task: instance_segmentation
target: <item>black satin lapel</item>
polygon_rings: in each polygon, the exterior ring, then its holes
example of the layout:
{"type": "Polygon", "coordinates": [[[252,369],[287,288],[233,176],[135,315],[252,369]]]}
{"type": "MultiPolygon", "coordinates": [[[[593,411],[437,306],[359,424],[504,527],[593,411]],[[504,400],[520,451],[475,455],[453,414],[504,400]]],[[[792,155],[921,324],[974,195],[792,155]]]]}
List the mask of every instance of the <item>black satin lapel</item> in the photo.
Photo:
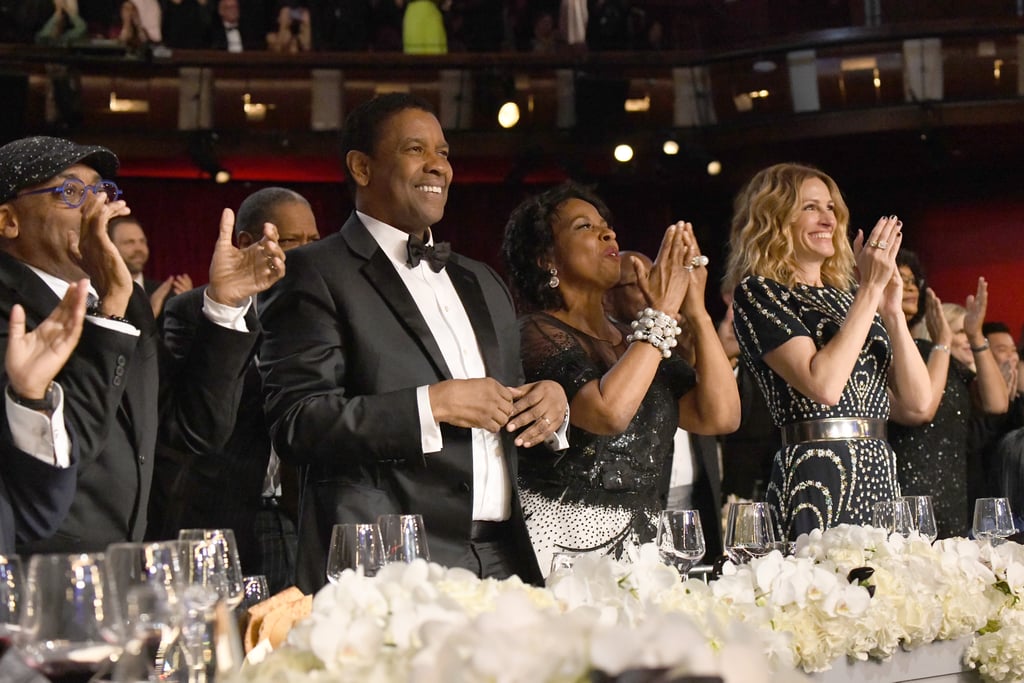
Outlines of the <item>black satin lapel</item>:
{"type": "MultiPolygon", "coordinates": [[[[145,413],[145,408],[138,403],[153,395],[147,389],[143,389],[144,379],[130,378],[122,397],[119,408],[128,432],[132,434],[135,449],[139,448],[145,437],[143,430],[147,427],[146,420],[141,418],[145,413]]],[[[136,354],[141,354],[152,345],[163,343],[159,336],[159,332],[148,299],[140,285],[136,284],[135,291],[129,301],[125,316],[140,332],[136,354]]],[[[136,363],[136,371],[141,371],[143,367],[136,363]]]]}
{"type": "Polygon", "coordinates": [[[501,356],[493,321],[481,288],[475,275],[467,269],[460,266],[454,260],[449,262],[447,272],[462,302],[475,334],[488,376],[501,377],[501,356]]]}
{"type": "Polygon", "coordinates": [[[452,375],[445,361],[440,349],[418,307],[388,258],[381,250],[377,249],[363,268],[363,272],[373,286],[380,294],[394,314],[415,339],[434,366],[439,376],[445,379],[451,379],[452,375]]]}

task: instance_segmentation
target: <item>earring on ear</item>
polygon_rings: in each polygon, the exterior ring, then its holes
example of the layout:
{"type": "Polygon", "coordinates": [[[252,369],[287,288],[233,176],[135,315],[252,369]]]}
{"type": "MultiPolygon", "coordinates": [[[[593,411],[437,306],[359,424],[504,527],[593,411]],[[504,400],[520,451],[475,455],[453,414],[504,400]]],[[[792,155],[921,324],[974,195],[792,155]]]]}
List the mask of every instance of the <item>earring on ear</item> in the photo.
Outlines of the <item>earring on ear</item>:
{"type": "Polygon", "coordinates": [[[557,276],[557,270],[554,266],[549,269],[550,276],[551,276],[548,282],[548,288],[555,289],[559,286],[560,282],[559,278],[557,276]]]}

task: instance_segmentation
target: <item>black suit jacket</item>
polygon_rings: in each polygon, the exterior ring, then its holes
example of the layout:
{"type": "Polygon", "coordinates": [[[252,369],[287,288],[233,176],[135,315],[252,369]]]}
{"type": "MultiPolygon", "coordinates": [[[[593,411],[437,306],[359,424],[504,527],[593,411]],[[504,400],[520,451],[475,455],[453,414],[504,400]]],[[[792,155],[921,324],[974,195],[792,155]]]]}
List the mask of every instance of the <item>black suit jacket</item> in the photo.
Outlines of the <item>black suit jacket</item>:
{"type": "MultiPolygon", "coordinates": [[[[188,454],[162,444],[158,446],[154,488],[150,507],[151,525],[148,535],[153,539],[174,537],[180,528],[230,528],[235,530],[242,568],[257,566],[260,550],[256,540],[253,520],[261,505],[262,487],[270,456],[268,426],[264,413],[261,383],[255,362],[249,362],[244,372],[242,393],[234,429],[222,450],[188,454]]],[[[205,287],[198,287],[167,300],[164,310],[163,332],[166,343],[176,356],[185,357],[191,350],[205,319],[203,312],[205,287]]],[[[247,328],[258,332],[259,320],[251,309],[246,318],[247,328]]]]}
{"type": "MultiPolygon", "coordinates": [[[[472,430],[442,424],[443,451],[423,455],[415,388],[452,378],[436,342],[396,269],[354,213],[338,234],[289,252],[287,274],[261,303],[260,314],[265,333],[259,357],[274,447],[281,458],[303,467],[297,572],[298,586],[307,592],[325,584],[325,557],[333,523],[374,521],[379,514],[402,512],[423,514],[432,560],[454,566],[465,553],[472,520],[472,430]]],[[[523,384],[516,319],[508,290],[494,271],[483,264],[454,254],[446,268],[471,321],[489,376],[506,385],[523,384]]],[[[517,494],[514,490],[512,517],[520,577],[538,583],[542,578],[524,524],[517,494]]],[[[511,435],[502,432],[512,486],[516,481],[516,451],[511,435]]]]}
{"type": "MultiPolygon", "coordinates": [[[[19,546],[20,553],[100,551],[113,541],[142,540],[147,521],[147,510],[158,429],[161,440],[189,451],[217,450],[230,433],[241,390],[241,377],[257,335],[234,332],[208,322],[202,326],[201,340],[183,362],[177,362],[165,352],[146,294],[137,285],[124,315],[141,333],[136,337],[87,321],[78,345],[56,379],[65,391],[65,418],[78,443],[80,457],[76,491],[68,515],[52,538],[19,546]]],[[[37,326],[60,301],[50,288],[26,266],[4,252],[0,255],[0,355],[6,351],[8,318],[14,302],[24,305],[28,330],[37,326]]]]}
{"type": "Polygon", "coordinates": [[[66,516],[74,495],[77,472],[77,454],[73,446],[71,467],[62,469],[51,466],[16,448],[5,438],[0,445],[0,555],[13,554],[16,549],[16,540],[22,543],[49,538],[57,529],[66,516]]]}
{"type": "Polygon", "coordinates": [[[705,538],[706,548],[704,563],[711,563],[723,553],[722,522],[722,488],[718,454],[718,441],[716,437],[689,433],[690,445],[697,463],[691,498],[694,508],[698,510],[705,538]]]}

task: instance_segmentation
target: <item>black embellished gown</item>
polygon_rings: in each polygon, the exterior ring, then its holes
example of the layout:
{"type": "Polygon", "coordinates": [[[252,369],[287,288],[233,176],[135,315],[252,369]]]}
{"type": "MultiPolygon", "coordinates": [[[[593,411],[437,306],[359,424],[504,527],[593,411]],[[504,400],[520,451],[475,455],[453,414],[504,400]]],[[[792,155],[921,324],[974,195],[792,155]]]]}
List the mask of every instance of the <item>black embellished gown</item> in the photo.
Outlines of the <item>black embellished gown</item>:
{"type": "MultiPolygon", "coordinates": [[[[697,384],[693,367],[674,354],[662,362],[648,392],[625,432],[614,436],[596,435],[574,426],[569,428],[569,449],[555,455],[543,447],[519,450],[519,488],[530,536],[542,570],[547,573],[553,554],[562,551],[607,553],[617,558],[632,555],[640,544],[654,540],[658,514],[664,508],[670,477],[674,435],[678,426],[678,399],[697,384]]],[[[591,380],[599,380],[627,349],[625,344],[616,345],[589,336],[545,313],[535,313],[520,319],[521,351],[527,381],[554,380],[562,386],[570,403],[579,389],[591,380]]]]}
{"type": "MultiPolygon", "coordinates": [[[[836,406],[821,405],[790,386],[763,361],[763,355],[796,336],[809,336],[819,350],[836,335],[846,319],[854,293],[828,286],[820,287],[798,285],[792,289],[764,277],[747,277],[734,291],[734,323],[743,361],[754,376],[768,404],[774,423],[780,427],[798,422],[828,418],[867,418],[888,420],[890,408],[886,381],[891,360],[890,339],[877,314],[850,377],[836,406]]],[[[791,540],[816,528],[826,529],[842,523],[871,524],[873,503],[899,496],[895,453],[885,439],[860,438],[791,444],[776,452],[766,498],[774,510],[783,534],[791,540]]]]}
{"type": "MultiPolygon", "coordinates": [[[[970,420],[973,410],[969,387],[975,374],[955,358],[951,358],[944,392],[933,420],[928,424],[910,427],[889,422],[889,439],[897,455],[899,483],[904,495],[931,495],[939,539],[954,536],[964,536],[969,532],[967,487],[970,420]]],[[[926,362],[934,344],[926,340],[914,340],[926,362]]]]}

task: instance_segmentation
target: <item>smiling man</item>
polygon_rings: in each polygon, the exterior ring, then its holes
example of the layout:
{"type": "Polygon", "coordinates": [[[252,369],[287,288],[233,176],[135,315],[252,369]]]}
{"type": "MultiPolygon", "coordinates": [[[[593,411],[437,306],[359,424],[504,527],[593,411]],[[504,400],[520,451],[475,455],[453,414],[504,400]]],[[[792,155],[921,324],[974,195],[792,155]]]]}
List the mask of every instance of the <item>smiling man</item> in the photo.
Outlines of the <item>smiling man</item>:
{"type": "Polygon", "coordinates": [[[515,315],[507,289],[491,267],[450,252],[445,244],[435,244],[431,228],[443,215],[452,178],[448,142],[426,102],[402,93],[379,96],[351,112],[341,139],[349,181],[354,187],[356,211],[338,233],[290,254],[288,275],[260,304],[265,338],[259,356],[274,449],[281,458],[303,468],[297,575],[299,587],[308,592],[325,584],[325,562],[334,523],[371,522],[386,512],[423,514],[432,561],[499,578],[514,574],[534,583],[542,580],[526,530],[516,488],[516,446],[543,443],[565,424],[567,398],[559,385],[549,381],[523,385],[515,315]]]}

